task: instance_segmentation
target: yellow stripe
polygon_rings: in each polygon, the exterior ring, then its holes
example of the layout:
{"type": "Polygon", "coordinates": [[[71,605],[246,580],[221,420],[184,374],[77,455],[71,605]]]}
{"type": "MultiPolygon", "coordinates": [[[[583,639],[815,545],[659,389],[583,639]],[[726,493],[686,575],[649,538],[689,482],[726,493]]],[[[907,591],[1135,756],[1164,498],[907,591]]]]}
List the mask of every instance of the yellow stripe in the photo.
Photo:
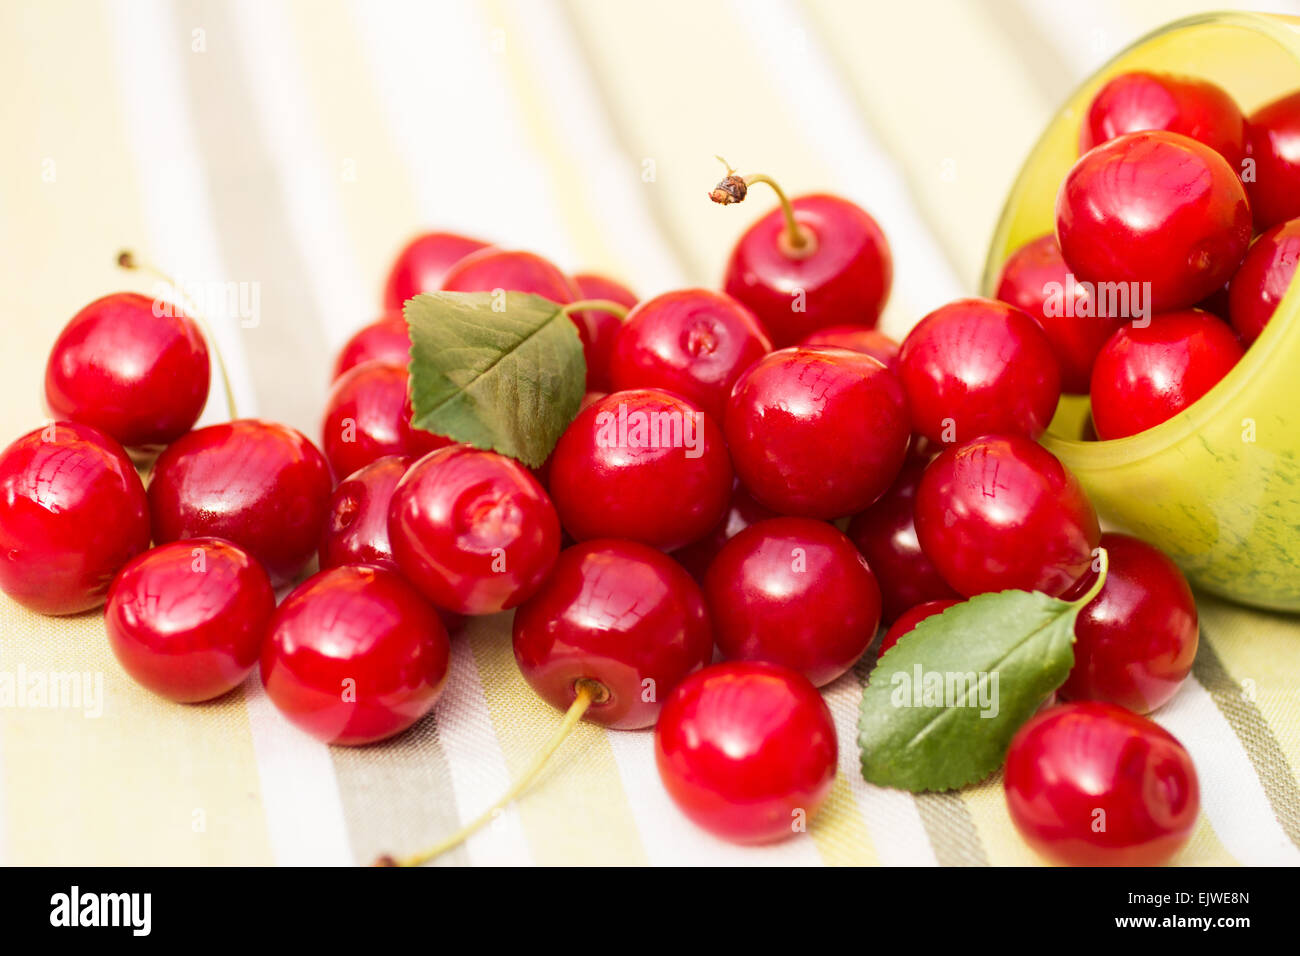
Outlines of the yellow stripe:
{"type": "Polygon", "coordinates": [[[844,773],[840,772],[836,777],[831,793],[808,831],[825,863],[832,866],[870,866],[879,864],[879,859],[862,814],[844,773]]]}

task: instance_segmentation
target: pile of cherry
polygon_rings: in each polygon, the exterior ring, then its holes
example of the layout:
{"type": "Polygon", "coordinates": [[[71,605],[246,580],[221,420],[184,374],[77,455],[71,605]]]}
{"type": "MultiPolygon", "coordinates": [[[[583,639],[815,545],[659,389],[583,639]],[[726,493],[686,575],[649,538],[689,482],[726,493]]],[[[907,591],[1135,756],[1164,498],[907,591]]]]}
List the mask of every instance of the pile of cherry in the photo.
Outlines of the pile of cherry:
{"type": "MultiPolygon", "coordinates": [[[[1189,673],[1197,645],[1197,608],[1180,570],[1155,547],[1125,535],[1105,533],[1077,480],[1037,442],[1063,393],[1090,393],[1096,435],[1105,440],[1145,430],[1187,407],[1219,380],[1260,332],[1297,267],[1300,217],[1300,94],[1284,98],[1247,120],[1223,90],[1195,79],[1128,73],[1103,88],[1084,122],[1080,158],[1059,190],[1056,229],[1010,257],[996,300],[963,299],[933,311],[898,345],[875,329],[893,277],[887,240],[867,212],[833,195],[787,199],[743,233],[727,267],[724,291],[676,290],[641,302],[609,278],[567,275],[544,258],[445,233],[421,235],[400,252],[385,289],[386,317],[360,330],[339,353],[318,447],[296,430],[262,420],[237,420],[192,430],[209,396],[209,350],[194,320],[143,296],[119,292],[89,304],[61,332],[48,361],[45,396],[56,421],[17,440],[0,454],[0,588],[42,614],[76,614],[104,604],[110,646],[125,670],[146,688],[179,702],[210,700],[237,687],[256,665],[273,704],[300,728],[331,744],[360,745],[397,735],[433,709],[448,676],[449,638],[468,616],[514,609],[513,651],[526,681],[572,723],[582,717],[620,730],[654,727],[658,767],[670,796],[694,822],[726,839],[753,844],[786,837],[826,799],[837,767],[836,730],[818,689],[854,668],[886,624],[881,653],[963,598],[1010,588],[1079,597],[1097,580],[1096,549],[1107,549],[1109,577],[1076,621],[1075,665],[1063,687],[1013,739],[1003,775],[1011,816],[1028,841],[1055,861],[1152,864],[1169,858],[1187,839],[1199,809],[1197,777],[1185,749],[1144,714],[1167,702],[1189,673]],[[428,290],[526,292],[571,305],[588,366],[587,399],[540,469],[412,427],[404,301],[428,290]],[[1148,282],[1155,315],[1147,325],[1079,306],[1066,318],[1045,307],[1049,287],[1070,275],[1081,283],[1148,282]],[[688,423],[678,445],[602,431],[641,412],[688,423]],[[274,589],[297,581],[316,557],[321,567],[276,605],[274,589]],[[147,490],[125,448],[149,469],[147,490]]],[[[732,203],[769,177],[729,174],[712,198],[732,203]]]]}

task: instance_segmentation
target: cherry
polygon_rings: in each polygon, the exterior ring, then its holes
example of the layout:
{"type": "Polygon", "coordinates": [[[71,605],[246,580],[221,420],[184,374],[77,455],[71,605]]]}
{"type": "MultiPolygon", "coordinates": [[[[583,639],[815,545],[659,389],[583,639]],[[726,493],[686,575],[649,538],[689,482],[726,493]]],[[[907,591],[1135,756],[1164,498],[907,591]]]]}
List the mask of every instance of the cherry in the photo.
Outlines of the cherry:
{"type": "Polygon", "coordinates": [[[389,531],[393,553],[403,574],[434,604],[464,614],[488,614],[514,607],[535,592],[552,567],[560,546],[560,525],[552,503],[539,483],[522,464],[493,452],[456,444],[423,457],[408,470],[393,492],[389,513],[389,531]]]}
{"type": "Polygon", "coordinates": [[[687,678],[669,696],[655,731],[655,754],[660,776],[670,796],[691,821],[722,839],[741,844],[768,843],[788,837],[813,817],[830,792],[835,775],[838,749],[834,724],[829,709],[813,685],[798,672],[776,665],[758,662],[732,662],[711,666],[687,678]]]}
{"type": "Polygon", "coordinates": [[[1248,347],[1256,340],[1290,286],[1300,260],[1300,217],[1272,227],[1255,240],[1230,283],[1228,315],[1243,344],[1248,347]]]}
{"type": "Polygon", "coordinates": [[[400,312],[406,300],[420,293],[440,290],[445,274],[460,260],[475,252],[488,248],[488,244],[480,240],[444,232],[429,232],[415,237],[400,251],[393,263],[386,281],[383,296],[384,309],[389,312],[400,312]]]}
{"type": "Polygon", "coordinates": [[[1230,326],[1211,315],[1195,309],[1159,315],[1147,327],[1123,326],[1099,353],[1093,372],[1091,413],[1095,429],[1101,441],[1130,436],[1162,423],[1192,405],[1230,371],[1244,353],[1230,326]]]}
{"type": "Polygon", "coordinates": [[[125,671],[140,684],[160,695],[179,702],[197,702],[221,696],[239,685],[255,666],[275,605],[275,596],[265,572],[247,552],[231,543],[213,537],[161,545],[136,557],[119,572],[109,591],[105,620],[110,647],[125,671]]]}
{"type": "Polygon", "coordinates": [[[25,607],[43,614],[74,614],[102,605],[113,577],[126,562],[149,547],[150,533],[147,499],[140,479],[122,447],[105,433],[84,423],[58,422],[25,434],[0,452],[0,589],[25,607]]]}
{"type": "Polygon", "coordinates": [[[617,729],[636,729],[655,724],[664,697],[689,674],[710,662],[712,641],[707,610],[698,586],[682,568],[664,554],[636,542],[607,539],[581,543],[562,552],[542,588],[516,611],[513,627],[514,654],[524,678],[543,699],[562,711],[572,705],[580,683],[594,690],[587,718],[617,729]]]}
{"type": "Polygon", "coordinates": [[[1231,277],[1247,248],[1251,233],[1251,214],[1245,191],[1234,169],[1213,149],[1176,133],[1155,131],[1125,134],[1091,150],[1077,161],[1062,184],[1056,201],[1056,233],[1063,256],[1076,276],[1091,283],[1129,283],[1130,313],[1135,299],[1143,298],[1149,314],[1189,307],[1215,292],[1231,277]],[[1149,283],[1149,298],[1132,283],[1149,283]]]}
{"type": "Polygon", "coordinates": [[[450,652],[448,636],[436,613],[398,573],[370,566],[344,566],[317,573],[289,594],[274,614],[260,658],[261,679],[272,702],[294,725],[328,744],[359,745],[382,740],[399,733],[426,715],[438,700],[448,675],[450,652]]]}
{"type": "Polygon", "coordinates": [[[738,475],[757,501],[781,514],[833,519],[859,511],[874,502],[896,478],[907,452],[911,432],[902,389],[895,376],[869,355],[838,349],[798,347],[773,352],[752,366],[736,383],[725,416],[726,437],[738,475]]]}
{"type": "Polygon", "coordinates": [[[915,516],[917,536],[924,551],[950,586],[963,596],[1008,589],[1036,590],[1054,596],[1061,595],[1087,572],[1101,536],[1097,516],[1076,478],[1047,450],[1023,436],[984,436],[943,451],[927,468],[916,491],[915,516]]]}
{"type": "Polygon", "coordinates": [[[1055,235],[1050,233],[1024,245],[1008,258],[1000,274],[995,297],[1030,314],[1044,331],[1057,361],[1060,372],[1062,391],[1068,394],[1088,394],[1093,361],[1103,345],[1123,321],[1123,317],[1108,315],[1110,304],[1106,301],[1098,302],[1091,285],[1076,282],[1061,254],[1055,235]]]}
{"type": "Polygon", "coordinates": [[[1036,716],[1022,727],[1011,742],[1003,776],[1007,805],[1014,824],[1031,847],[1056,863],[1068,865],[1151,866],[1167,863],[1189,839],[1199,812],[1199,788],[1195,768],[1187,751],[1173,736],[1152,721],[1107,703],[1085,702],[1060,705],[1036,716]]]}
{"type": "Polygon", "coordinates": [[[726,267],[723,290],[754,312],[777,348],[794,345],[810,333],[829,326],[845,324],[876,326],[892,284],[892,259],[886,238],[875,220],[862,209],[841,197],[824,194],[807,195],[790,201],[771,178],[761,174],[739,177],[728,167],[728,175],[710,195],[717,202],[725,204],[743,201],[751,185],[762,182],[775,190],[781,205],[750,226],[737,242],[726,267]]]}
{"type": "Polygon", "coordinates": [[[709,415],[676,396],[653,388],[614,392],[583,410],[560,438],[552,454],[548,484],[564,528],[578,541],[602,537],[628,538],[668,551],[704,537],[726,512],[734,478],[721,431],[709,415]]]}
{"type": "Polygon", "coordinates": [[[805,347],[821,347],[841,348],[864,353],[876,359],[893,371],[897,371],[899,345],[896,341],[877,329],[868,326],[838,325],[817,330],[805,337],[799,344],[805,347]]]}
{"type": "Polygon", "coordinates": [[[729,506],[724,515],[704,537],[691,544],[672,552],[672,556],[698,581],[702,582],[707,569],[727,541],[746,528],[760,521],[778,516],[775,512],[757,503],[741,483],[735,482],[729,506]]]}
{"type": "Polygon", "coordinates": [[[741,531],[724,545],[705,576],[704,591],[719,650],[726,659],[767,661],[799,671],[816,686],[823,686],[843,674],[859,659],[874,638],[880,622],[881,594],[874,575],[851,541],[831,524],[806,518],[772,518],[741,531]]]}
{"type": "Polygon", "coordinates": [[[733,385],[743,371],[771,350],[771,343],[751,312],[727,295],[703,289],[690,289],[666,293],[640,303],[629,315],[616,341],[610,365],[612,389],[659,388],[682,395],[720,422],[733,385]]]}
{"type": "MultiPolygon", "coordinates": [[[[610,371],[614,352],[624,321],[618,314],[604,309],[587,309],[576,313],[576,319],[580,332],[588,365],[588,389],[611,392],[614,388],[610,371]]],[[[637,304],[637,297],[627,287],[603,276],[592,274],[577,274],[572,277],[582,300],[598,300],[616,303],[626,310],[632,310],[637,304]]]]}
{"type": "Polygon", "coordinates": [[[411,426],[411,406],[408,390],[409,375],[405,367],[371,360],[354,367],[335,382],[328,399],[322,424],[322,447],[336,476],[347,476],[380,457],[391,455],[419,456],[450,444],[450,439],[411,426]]]}
{"type": "Polygon", "coordinates": [[[1247,184],[1256,229],[1262,231],[1288,220],[1300,217],[1300,90],[1263,106],[1248,118],[1247,153],[1255,164],[1255,179],[1247,184]]]}
{"type": "Polygon", "coordinates": [[[630,310],[636,306],[638,301],[636,294],[622,283],[602,275],[591,273],[579,273],[572,276],[573,281],[576,285],[580,296],[584,299],[596,299],[613,301],[630,310]]]}
{"type": "Polygon", "coordinates": [[[93,301],[74,316],[60,334],[51,351],[45,373],[45,399],[53,415],[92,425],[127,447],[139,447],[167,444],[192,428],[207,402],[210,380],[209,354],[199,327],[173,305],[133,293],[117,293],[93,301]]]}
{"type": "Polygon", "coordinates": [[[924,602],[957,596],[922,550],[917,537],[914,518],[914,505],[917,486],[929,460],[928,456],[911,455],[891,487],[874,505],[853,518],[848,527],[847,534],[863,555],[878,581],[883,598],[883,622],[892,622],[910,608],[924,602]]]}
{"type": "Polygon", "coordinates": [[[937,599],[918,604],[899,615],[883,637],[878,654],[882,655],[896,645],[900,639],[913,631],[921,622],[946,610],[951,607],[963,602],[959,599],[937,599]]]}
{"type": "Polygon", "coordinates": [[[336,358],[333,374],[335,380],[354,367],[369,361],[380,361],[405,367],[409,364],[410,342],[406,323],[400,312],[384,317],[360,329],[344,344],[336,358]]]}
{"type": "Polygon", "coordinates": [[[951,443],[994,432],[1038,437],[1050,422],[1061,394],[1059,368],[1046,334],[1028,313],[1000,301],[972,298],[954,301],[924,316],[904,340],[899,357],[899,377],[905,392],[914,430],[933,441],[951,443]]]}
{"type": "Polygon", "coordinates": [[[386,456],[377,459],[349,476],[334,489],[329,502],[328,516],[319,549],[319,565],[322,570],[346,564],[371,564],[398,571],[388,531],[389,507],[394,490],[414,459],[407,456],[386,456]]]}
{"type": "Polygon", "coordinates": [[[201,428],[186,435],[165,449],[155,462],[148,493],[156,543],[199,537],[221,537],[245,549],[262,565],[275,585],[292,581],[316,551],[324,527],[332,485],[328,461],[310,441],[293,428],[260,420],[244,419],[201,428]]]}
{"type": "MultiPolygon", "coordinates": [[[[1198,615],[1192,592],[1178,567],[1159,549],[1128,535],[1109,532],[1102,535],[1101,546],[1108,552],[1109,570],[1101,591],[1080,613],[1075,623],[1075,664],[1060,692],[1064,698],[1108,701],[1138,713],[1148,713],[1171,699],[1191,671],[1198,644],[1198,615]]],[[[1089,575],[1078,585],[1080,597],[1092,584],[1089,575]]]]}
{"type": "Polygon", "coordinates": [[[1200,142],[1219,153],[1233,168],[1239,170],[1245,153],[1246,131],[1245,119],[1236,103],[1228,93],[1216,84],[1197,78],[1137,71],[1118,75],[1106,83],[1095,96],[1084,119],[1080,132],[1080,154],[1123,134],[1148,130],[1164,130],[1184,135],[1200,142]]]}

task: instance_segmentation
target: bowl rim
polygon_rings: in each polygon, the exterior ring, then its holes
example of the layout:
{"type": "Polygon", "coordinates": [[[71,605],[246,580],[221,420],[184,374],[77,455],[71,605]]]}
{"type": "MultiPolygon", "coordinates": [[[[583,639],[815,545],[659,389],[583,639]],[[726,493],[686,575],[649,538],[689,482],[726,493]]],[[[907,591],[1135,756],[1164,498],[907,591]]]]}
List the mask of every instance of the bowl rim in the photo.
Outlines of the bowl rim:
{"type": "MultiPolygon", "coordinates": [[[[1045,432],[1039,441],[1070,467],[1095,471],[1125,467],[1157,455],[1183,442],[1220,414],[1248,384],[1273,354],[1293,339],[1300,339],[1300,270],[1269,321],[1235,366],[1206,394],[1174,417],[1136,434],[1113,440],[1083,441],[1045,432]]],[[[1013,252],[1002,254],[1014,217],[1023,204],[1024,185],[1064,111],[1090,87],[1136,51],[1166,35],[1208,25],[1231,25],[1248,29],[1276,42],[1300,65],[1300,16],[1244,11],[1217,11],[1197,14],[1173,21],[1140,36],[1106,61],[1073,89],[1034,143],[1017,174],[993,232],[980,283],[981,294],[993,297],[1002,267],[1013,252]]],[[[1279,91],[1279,98],[1295,91],[1279,91]]]]}

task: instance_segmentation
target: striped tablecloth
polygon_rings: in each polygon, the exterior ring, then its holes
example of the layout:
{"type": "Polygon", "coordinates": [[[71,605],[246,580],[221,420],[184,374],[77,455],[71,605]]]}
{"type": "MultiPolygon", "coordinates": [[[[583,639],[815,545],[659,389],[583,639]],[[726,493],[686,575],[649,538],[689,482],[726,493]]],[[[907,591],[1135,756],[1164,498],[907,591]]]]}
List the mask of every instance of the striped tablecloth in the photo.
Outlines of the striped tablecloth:
{"type": "MultiPolygon", "coordinates": [[[[56,331],[83,303],[112,290],[150,286],[113,268],[116,251],[129,245],[200,290],[234,282],[245,304],[206,302],[242,410],[317,433],[332,353],[354,328],[375,316],[387,261],[412,232],[448,227],[626,279],[643,295],[689,284],[717,284],[729,245],[760,208],[718,209],[704,195],[720,174],[714,154],[778,177],[792,192],[832,189],[865,205],[885,226],[896,257],[896,283],[883,328],[898,335],[928,309],[973,288],[1000,204],[1021,160],[1058,101],[1093,67],[1148,28],[1221,2],[1154,0],[946,2],[505,0],[341,3],[328,0],[10,0],[0,5],[0,75],[6,132],[0,144],[0,273],[4,283],[0,361],[0,436],[5,442],[43,422],[40,376],[56,331]]],[[[365,749],[328,748],[299,733],[275,712],[256,679],[214,704],[181,707],[149,695],[125,677],[109,653],[99,615],[42,619],[0,597],[0,674],[80,672],[103,696],[80,707],[0,706],[0,860],[11,863],[347,864],[430,843],[491,802],[558,720],[517,675],[504,618],[479,620],[456,644],[450,683],[434,715],[398,739],[365,749]]],[[[999,778],[956,794],[915,796],[866,786],[857,771],[854,725],[862,675],[848,674],[826,693],[841,732],[841,768],[831,798],[807,834],[770,848],[736,849],[696,831],[670,804],[654,772],[651,735],[580,727],[531,794],[446,862],[568,864],[1034,864],[1006,815],[999,778]]],[[[1203,638],[1192,681],[1156,717],[1192,751],[1203,787],[1203,815],[1179,863],[1300,863],[1300,622],[1202,599],[1203,638]]]]}

